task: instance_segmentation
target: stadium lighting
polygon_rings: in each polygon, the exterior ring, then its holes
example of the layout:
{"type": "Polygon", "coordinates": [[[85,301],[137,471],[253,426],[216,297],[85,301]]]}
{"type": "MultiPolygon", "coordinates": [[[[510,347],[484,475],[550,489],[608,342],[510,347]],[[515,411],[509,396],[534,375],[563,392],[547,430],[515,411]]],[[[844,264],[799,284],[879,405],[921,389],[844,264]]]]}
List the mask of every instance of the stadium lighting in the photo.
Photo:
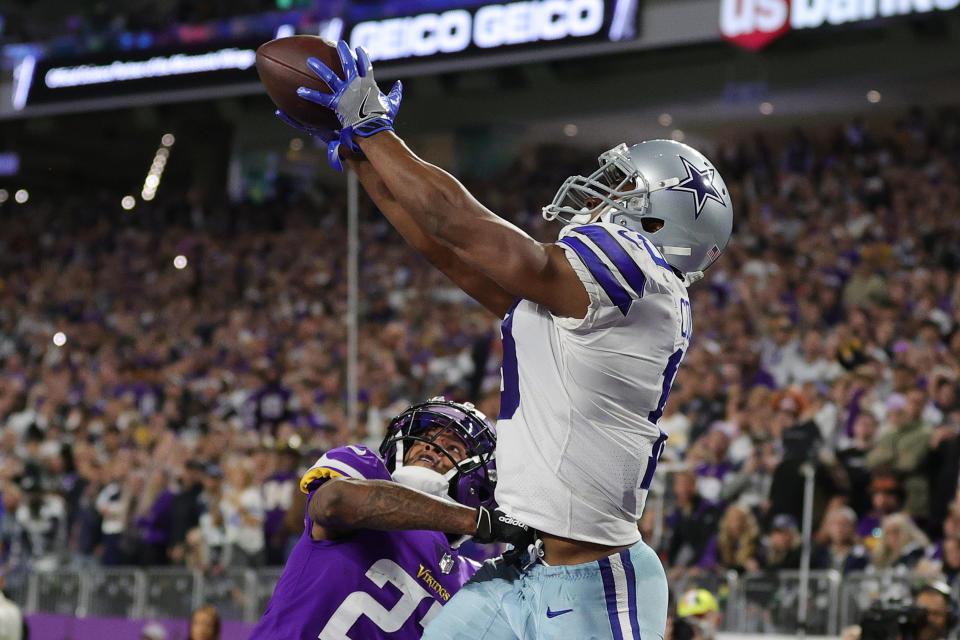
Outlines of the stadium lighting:
{"type": "Polygon", "coordinates": [[[873,104],[879,103],[881,101],[882,97],[881,93],[876,90],[869,90],[866,95],[867,101],[873,104]]]}
{"type": "Polygon", "coordinates": [[[303,140],[300,138],[294,138],[290,140],[289,147],[291,151],[298,151],[302,150],[303,146],[303,140]]]}
{"type": "Polygon", "coordinates": [[[678,129],[674,129],[671,133],[671,139],[678,142],[682,142],[685,138],[685,134],[682,130],[678,129]]]}
{"type": "Polygon", "coordinates": [[[150,201],[154,199],[169,157],[169,147],[174,143],[175,139],[173,133],[165,133],[161,139],[161,145],[157,150],[153,159],[149,170],[144,182],[141,193],[141,198],[145,201],[150,201]]]}
{"type": "Polygon", "coordinates": [[[29,192],[25,189],[20,189],[15,192],[14,199],[18,204],[22,204],[27,202],[29,198],[29,192]]]}
{"type": "Polygon", "coordinates": [[[577,125],[571,123],[564,126],[563,130],[564,134],[568,137],[575,137],[578,133],[578,129],[577,125]]]}
{"type": "Polygon", "coordinates": [[[664,127],[669,127],[673,122],[672,116],[668,113],[662,113],[658,118],[659,124],[664,127]]]}
{"type": "Polygon", "coordinates": [[[9,196],[8,190],[4,189],[0,189],[0,203],[6,202],[9,196]]]}
{"type": "Polygon", "coordinates": [[[183,255],[177,255],[173,260],[173,265],[176,269],[181,270],[185,268],[188,264],[188,259],[183,255]]]}
{"type": "Polygon", "coordinates": [[[764,102],[759,105],[759,110],[761,114],[765,115],[771,115],[774,110],[772,103],[768,102],[764,102]]]}
{"type": "Polygon", "coordinates": [[[55,346],[60,347],[67,343],[67,338],[65,333],[57,331],[53,336],[52,341],[55,346]]]}
{"type": "Polygon", "coordinates": [[[128,211],[134,208],[136,201],[134,197],[130,195],[125,195],[121,200],[121,206],[123,209],[128,211]]]}

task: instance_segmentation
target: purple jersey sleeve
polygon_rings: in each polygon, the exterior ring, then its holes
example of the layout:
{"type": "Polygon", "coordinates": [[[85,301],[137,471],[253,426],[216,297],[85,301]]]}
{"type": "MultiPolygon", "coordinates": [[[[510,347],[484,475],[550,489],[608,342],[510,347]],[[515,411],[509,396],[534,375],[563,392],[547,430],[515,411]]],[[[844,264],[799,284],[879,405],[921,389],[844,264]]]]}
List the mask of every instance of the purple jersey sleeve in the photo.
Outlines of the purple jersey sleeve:
{"type": "Polygon", "coordinates": [[[350,445],[333,449],[324,454],[304,475],[300,481],[300,488],[304,493],[308,493],[316,489],[327,479],[338,477],[349,477],[359,479],[384,480],[392,480],[384,463],[375,452],[368,448],[361,446],[350,445]]]}

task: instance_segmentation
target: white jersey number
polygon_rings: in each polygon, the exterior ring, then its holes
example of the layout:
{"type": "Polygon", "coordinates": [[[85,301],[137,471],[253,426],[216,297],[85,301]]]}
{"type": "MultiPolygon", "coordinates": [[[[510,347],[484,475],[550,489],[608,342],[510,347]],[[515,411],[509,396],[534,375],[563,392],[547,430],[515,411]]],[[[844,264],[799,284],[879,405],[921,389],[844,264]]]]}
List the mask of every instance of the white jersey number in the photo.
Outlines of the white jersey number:
{"type": "MultiPolygon", "coordinates": [[[[318,636],[318,640],[351,640],[346,634],[361,616],[365,616],[385,632],[390,633],[398,631],[414,612],[421,601],[426,598],[430,598],[431,594],[397,564],[389,559],[380,559],[372,565],[365,575],[381,590],[389,581],[401,591],[402,596],[392,609],[386,609],[369,594],[362,591],[356,591],[347,596],[328,621],[318,636]]],[[[425,626],[427,619],[435,615],[440,603],[435,601],[435,606],[430,609],[421,624],[425,626]]]]}

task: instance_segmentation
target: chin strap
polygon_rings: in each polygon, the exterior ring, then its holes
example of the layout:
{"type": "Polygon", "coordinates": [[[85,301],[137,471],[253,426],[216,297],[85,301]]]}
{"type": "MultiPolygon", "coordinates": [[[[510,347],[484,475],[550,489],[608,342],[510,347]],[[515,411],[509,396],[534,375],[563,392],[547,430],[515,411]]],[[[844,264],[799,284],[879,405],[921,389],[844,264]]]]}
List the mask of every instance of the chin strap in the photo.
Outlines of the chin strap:
{"type": "Polygon", "coordinates": [[[694,271],[685,273],[683,279],[685,286],[689,286],[698,281],[703,279],[704,275],[703,271],[694,271]]]}
{"type": "Polygon", "coordinates": [[[553,221],[558,219],[562,220],[564,224],[590,224],[601,214],[597,212],[585,212],[575,213],[563,212],[569,217],[560,217],[561,212],[558,208],[551,204],[542,208],[541,212],[544,219],[548,221],[553,221]]]}

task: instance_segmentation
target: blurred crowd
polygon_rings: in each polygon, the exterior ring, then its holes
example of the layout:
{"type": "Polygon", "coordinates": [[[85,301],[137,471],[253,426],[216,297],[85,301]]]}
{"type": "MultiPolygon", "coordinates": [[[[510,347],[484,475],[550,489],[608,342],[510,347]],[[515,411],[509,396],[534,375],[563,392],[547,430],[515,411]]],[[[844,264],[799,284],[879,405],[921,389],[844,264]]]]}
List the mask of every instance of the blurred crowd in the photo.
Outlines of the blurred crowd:
{"type": "Polygon", "coordinates": [[[4,513],[0,530],[6,561],[50,569],[68,560],[112,565],[182,563],[207,569],[281,563],[290,541],[301,533],[303,504],[297,504],[299,469],[333,446],[356,442],[377,449],[389,419],[412,402],[442,394],[460,400],[484,398],[495,416],[499,387],[498,322],[409,250],[387,224],[368,211],[361,232],[359,335],[360,428],[349,430],[346,401],[347,300],[344,201],[319,194],[320,201],[226,206],[184,202],[131,215],[94,200],[35,202],[13,209],[0,246],[0,360],[0,473],[4,513]],[[177,254],[188,260],[184,269],[173,266],[177,254]]]}
{"type": "Polygon", "coordinates": [[[666,456],[674,461],[661,550],[675,577],[711,570],[755,571],[799,568],[805,477],[813,472],[813,567],[844,572],[886,568],[931,579],[942,575],[953,584],[960,570],[960,501],[956,500],[960,455],[960,281],[957,277],[960,223],[954,216],[960,209],[960,122],[954,112],[931,116],[915,108],[892,126],[874,129],[860,119],[830,133],[793,131],[776,145],[760,137],[719,148],[716,158],[738,208],[733,242],[702,285],[691,288],[696,344],[684,362],[660,426],[670,435],[666,456]]]}
{"type": "MultiPolygon", "coordinates": [[[[44,569],[70,563],[181,564],[216,573],[227,567],[279,564],[303,526],[297,474],[327,448],[352,442],[377,447],[388,421],[408,403],[438,394],[474,402],[489,415],[497,416],[499,381],[498,322],[417,257],[373,210],[363,211],[360,265],[360,427],[351,432],[346,415],[346,252],[343,194],[317,191],[310,200],[288,195],[262,205],[210,203],[193,198],[121,214],[94,198],[30,203],[10,212],[0,244],[0,473],[4,512],[1,531],[5,561],[44,569]],[[185,269],[172,266],[175,254],[187,258],[185,269]]],[[[834,130],[770,133],[719,145],[711,153],[736,203],[735,233],[725,256],[691,290],[695,335],[659,426],[670,435],[659,478],[666,499],[651,502],[639,527],[657,547],[674,579],[721,571],[751,572],[799,567],[805,472],[813,472],[814,567],[851,571],[886,569],[955,581],[960,570],[960,401],[960,260],[960,118],[915,110],[885,125],[856,120],[834,130]]],[[[539,210],[567,175],[588,172],[595,161],[581,151],[541,146],[498,175],[465,180],[483,202],[543,240],[555,239],[558,228],[541,221],[539,210]]]]}

